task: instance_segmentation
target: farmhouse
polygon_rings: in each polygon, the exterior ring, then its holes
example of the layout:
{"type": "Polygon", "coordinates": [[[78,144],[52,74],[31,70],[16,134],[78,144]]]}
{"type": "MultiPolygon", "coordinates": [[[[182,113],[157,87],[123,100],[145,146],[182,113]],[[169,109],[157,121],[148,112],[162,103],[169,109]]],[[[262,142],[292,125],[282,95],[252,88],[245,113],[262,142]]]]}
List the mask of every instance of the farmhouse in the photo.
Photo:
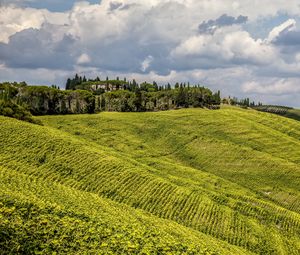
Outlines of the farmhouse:
{"type": "Polygon", "coordinates": [[[101,89],[105,90],[105,92],[110,91],[122,90],[123,89],[125,84],[116,84],[108,83],[106,84],[93,84],[91,87],[93,91],[95,91],[101,89]]]}

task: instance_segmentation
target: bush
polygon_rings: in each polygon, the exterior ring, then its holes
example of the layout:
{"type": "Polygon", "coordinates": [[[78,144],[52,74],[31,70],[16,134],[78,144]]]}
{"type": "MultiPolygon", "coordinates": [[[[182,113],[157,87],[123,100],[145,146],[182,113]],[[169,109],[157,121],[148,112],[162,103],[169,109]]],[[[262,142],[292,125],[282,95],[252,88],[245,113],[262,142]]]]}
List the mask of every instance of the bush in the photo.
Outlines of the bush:
{"type": "Polygon", "coordinates": [[[34,119],[30,112],[28,111],[23,107],[9,100],[8,101],[0,100],[0,115],[4,115],[3,116],[15,118],[20,120],[25,121],[36,124],[42,125],[42,123],[40,120],[34,119]]]}

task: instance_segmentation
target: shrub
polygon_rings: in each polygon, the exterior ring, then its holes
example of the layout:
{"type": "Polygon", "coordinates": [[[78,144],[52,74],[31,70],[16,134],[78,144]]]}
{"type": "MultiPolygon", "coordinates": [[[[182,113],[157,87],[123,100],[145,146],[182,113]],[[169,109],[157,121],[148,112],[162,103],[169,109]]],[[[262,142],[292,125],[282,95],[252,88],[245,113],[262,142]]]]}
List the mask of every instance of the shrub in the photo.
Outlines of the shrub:
{"type": "Polygon", "coordinates": [[[3,116],[15,118],[20,120],[25,121],[36,124],[42,125],[42,123],[40,120],[34,119],[30,112],[28,111],[23,107],[15,103],[10,100],[4,101],[5,100],[0,100],[0,115],[4,115],[3,116]]]}

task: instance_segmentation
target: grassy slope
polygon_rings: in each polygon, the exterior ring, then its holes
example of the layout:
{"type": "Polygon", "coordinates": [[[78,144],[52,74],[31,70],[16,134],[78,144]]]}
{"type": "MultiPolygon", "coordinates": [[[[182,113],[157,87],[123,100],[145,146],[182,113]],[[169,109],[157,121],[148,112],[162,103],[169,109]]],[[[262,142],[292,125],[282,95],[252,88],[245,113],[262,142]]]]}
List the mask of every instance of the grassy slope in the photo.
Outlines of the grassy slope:
{"type": "Polygon", "coordinates": [[[265,105],[267,106],[260,106],[253,108],[259,111],[273,113],[273,114],[277,114],[282,116],[300,121],[300,109],[290,109],[286,107],[282,106],[275,106],[269,105],[271,106],[265,105]]]}
{"type": "MultiPolygon", "coordinates": [[[[183,246],[203,250],[207,247],[219,250],[220,254],[251,252],[263,254],[298,254],[300,250],[299,182],[300,126],[298,122],[269,114],[232,108],[226,108],[219,111],[197,110],[188,110],[151,113],[102,113],[98,115],[54,116],[41,117],[44,123],[54,128],[35,126],[4,118],[0,121],[2,142],[0,157],[2,164],[1,174],[6,176],[1,183],[5,194],[14,198],[19,204],[28,198],[32,204],[45,208],[43,203],[61,207],[63,211],[78,213],[84,211],[84,215],[91,218],[91,222],[98,222],[97,236],[103,235],[99,218],[111,224],[120,222],[120,229],[125,229],[127,239],[123,236],[116,240],[110,239],[108,247],[114,247],[111,243],[117,243],[119,249],[128,249],[120,240],[136,240],[131,233],[132,222],[136,222],[139,240],[144,240],[143,247],[152,239],[146,238],[144,233],[155,233],[152,224],[158,227],[160,235],[153,242],[165,247],[174,243],[171,250],[184,249],[176,246],[181,239],[183,246]],[[116,207],[119,213],[115,213],[111,218],[100,211],[107,210],[114,213],[116,207]],[[18,183],[27,183],[24,189],[18,190],[18,183]],[[129,205],[129,207],[117,204],[110,200],[129,205]],[[7,172],[13,173],[14,179],[7,172]],[[129,216],[124,216],[125,210],[129,216]],[[91,205],[95,206],[89,211],[91,205]],[[232,252],[234,246],[237,250],[232,252]]],[[[88,227],[94,223],[86,223],[88,227]]]]}
{"type": "Polygon", "coordinates": [[[288,110],[286,114],[283,116],[290,118],[300,121],[300,109],[290,109],[292,110],[288,110]]]}
{"type": "MultiPolygon", "coordinates": [[[[135,167],[131,164],[127,164],[113,156],[107,151],[100,149],[95,149],[68,135],[49,128],[29,124],[12,119],[0,117],[1,142],[0,159],[0,240],[1,254],[32,254],[37,253],[48,254],[53,252],[75,254],[169,254],[170,250],[174,254],[233,254],[247,254],[247,251],[181,225],[173,221],[163,219],[136,209],[116,203],[103,197],[108,196],[114,180],[105,179],[105,171],[111,172],[111,176],[116,177],[128,168],[135,167]]],[[[138,169],[134,169],[130,172],[141,173],[138,169]]]]}
{"type": "Polygon", "coordinates": [[[247,254],[247,252],[214,239],[201,233],[192,230],[170,221],[161,219],[123,205],[118,204],[90,193],[76,190],[65,185],[46,182],[32,176],[21,174],[14,170],[1,167],[0,174],[1,178],[0,185],[1,190],[0,203],[0,237],[1,254],[51,254],[55,252],[61,254],[166,254],[171,250],[175,255],[184,253],[189,254],[247,254]]]}

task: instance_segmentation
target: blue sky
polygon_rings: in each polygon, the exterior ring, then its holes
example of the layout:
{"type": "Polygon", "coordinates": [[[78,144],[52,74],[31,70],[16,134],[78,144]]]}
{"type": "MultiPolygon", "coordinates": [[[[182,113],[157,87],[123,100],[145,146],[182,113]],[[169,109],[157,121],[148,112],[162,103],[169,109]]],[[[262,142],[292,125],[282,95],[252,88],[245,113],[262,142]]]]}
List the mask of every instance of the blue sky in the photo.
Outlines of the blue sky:
{"type": "MultiPolygon", "coordinates": [[[[74,0],[32,0],[34,1],[29,1],[25,3],[24,2],[24,6],[41,9],[41,8],[45,8],[51,11],[62,12],[66,11],[71,9],[76,1],[74,0]]],[[[100,0],[88,0],[89,3],[94,4],[99,4],[100,2],[100,0]]]]}
{"type": "Polygon", "coordinates": [[[241,1],[233,0],[172,0],[168,1],[152,0],[109,0],[71,1],[47,0],[43,1],[33,0],[0,0],[0,81],[26,81],[32,84],[56,84],[63,87],[67,78],[77,73],[91,77],[125,77],[141,81],[156,81],[161,84],[180,82],[200,83],[214,90],[221,90],[224,96],[246,97],[269,104],[284,104],[300,108],[300,6],[298,0],[262,0],[258,1],[248,0],[241,1]]]}

